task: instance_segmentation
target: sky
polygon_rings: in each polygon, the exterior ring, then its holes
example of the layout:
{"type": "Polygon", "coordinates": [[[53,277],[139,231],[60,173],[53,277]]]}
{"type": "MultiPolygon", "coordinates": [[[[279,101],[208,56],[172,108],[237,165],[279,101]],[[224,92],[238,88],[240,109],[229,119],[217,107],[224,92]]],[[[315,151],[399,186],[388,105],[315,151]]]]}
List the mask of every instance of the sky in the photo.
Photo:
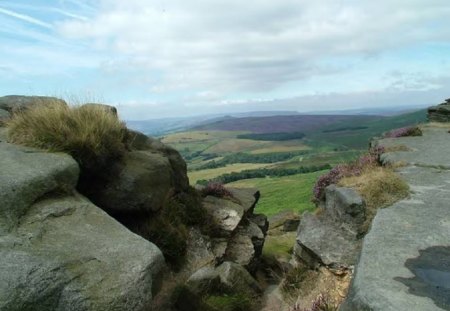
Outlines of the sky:
{"type": "Polygon", "coordinates": [[[146,0],[0,0],[0,96],[13,94],[57,96],[77,101],[102,101],[116,106],[123,119],[133,120],[251,111],[290,110],[300,112],[390,107],[430,106],[450,96],[450,0],[444,0],[146,0]]]}

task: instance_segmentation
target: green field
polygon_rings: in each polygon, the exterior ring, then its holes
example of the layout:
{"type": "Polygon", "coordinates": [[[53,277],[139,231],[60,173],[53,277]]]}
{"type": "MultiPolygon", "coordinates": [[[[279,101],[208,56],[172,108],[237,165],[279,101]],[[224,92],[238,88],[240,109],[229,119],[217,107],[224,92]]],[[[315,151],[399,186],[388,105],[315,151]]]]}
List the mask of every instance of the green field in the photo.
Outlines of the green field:
{"type": "Polygon", "coordinates": [[[312,190],[316,180],[319,176],[325,173],[325,171],[324,171],[305,174],[299,174],[290,176],[271,178],[263,178],[242,180],[228,184],[226,186],[235,187],[254,187],[260,190],[261,194],[260,200],[255,210],[255,213],[263,213],[269,216],[288,209],[300,213],[307,210],[313,210],[315,207],[311,201],[312,195],[312,190]]]}
{"type": "Polygon", "coordinates": [[[390,117],[374,116],[290,116],[237,119],[222,121],[205,126],[203,130],[194,130],[171,134],[161,137],[162,141],[178,150],[186,160],[188,167],[188,174],[192,185],[201,180],[205,182],[216,178],[224,180],[224,174],[243,172],[238,178],[245,178],[269,173],[262,169],[269,168],[277,171],[269,175],[282,177],[272,177],[243,179],[226,185],[236,187],[257,187],[261,193],[261,198],[256,211],[270,216],[284,210],[289,209],[300,213],[306,210],[314,210],[314,205],[311,201],[313,187],[316,180],[325,171],[302,174],[297,174],[300,168],[312,168],[327,164],[331,166],[355,160],[368,149],[370,139],[392,129],[416,124],[425,120],[426,115],[424,111],[409,113],[390,117]],[[280,127],[284,129],[292,129],[293,132],[279,132],[280,127]],[[256,170],[257,174],[249,175],[250,170],[256,170]]]}
{"type": "Polygon", "coordinates": [[[214,169],[207,169],[196,171],[192,171],[188,172],[189,179],[191,184],[195,184],[199,180],[209,180],[224,174],[235,172],[238,172],[249,169],[256,169],[271,166],[271,164],[259,163],[237,163],[229,165],[223,167],[216,168],[214,169]]]}

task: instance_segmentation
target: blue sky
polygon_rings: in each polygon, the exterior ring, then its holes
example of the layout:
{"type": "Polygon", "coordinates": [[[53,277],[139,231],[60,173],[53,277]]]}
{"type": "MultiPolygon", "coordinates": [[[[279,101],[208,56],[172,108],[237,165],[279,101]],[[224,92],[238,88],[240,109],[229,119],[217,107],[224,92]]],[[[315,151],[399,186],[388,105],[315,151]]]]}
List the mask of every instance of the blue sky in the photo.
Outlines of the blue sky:
{"type": "Polygon", "coordinates": [[[124,119],[148,119],[162,117],[262,110],[286,110],[309,111],[351,109],[368,107],[423,106],[437,103],[450,95],[450,2],[446,0],[264,0],[253,1],[229,0],[62,0],[0,1],[0,94],[52,95],[82,101],[100,100],[117,106],[124,119]]]}

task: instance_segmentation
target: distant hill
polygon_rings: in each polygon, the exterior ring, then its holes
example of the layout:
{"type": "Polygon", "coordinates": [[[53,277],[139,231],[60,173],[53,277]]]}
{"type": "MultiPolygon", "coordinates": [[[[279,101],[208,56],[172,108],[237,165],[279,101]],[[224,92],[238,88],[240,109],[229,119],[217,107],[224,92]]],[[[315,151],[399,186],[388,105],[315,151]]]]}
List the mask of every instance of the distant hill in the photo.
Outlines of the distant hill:
{"type": "Polygon", "coordinates": [[[239,131],[248,132],[256,134],[283,133],[305,133],[305,139],[312,143],[322,142],[338,146],[344,146],[351,149],[362,149],[366,148],[369,140],[373,137],[395,128],[403,127],[417,124],[426,121],[426,110],[419,110],[417,111],[391,116],[359,115],[303,115],[281,116],[259,117],[235,118],[221,120],[193,127],[191,130],[214,131],[239,131]]]}
{"type": "Polygon", "coordinates": [[[335,124],[361,122],[367,122],[381,118],[377,116],[357,115],[289,115],[287,116],[248,117],[222,120],[194,127],[191,129],[198,130],[211,130],[234,131],[248,131],[254,133],[268,133],[291,132],[309,132],[322,129],[335,124]]]}
{"type": "Polygon", "coordinates": [[[127,120],[126,123],[129,128],[142,132],[148,135],[158,136],[170,133],[182,131],[193,127],[211,123],[230,119],[250,117],[263,117],[285,115],[295,115],[299,113],[295,111],[255,111],[253,112],[234,113],[224,114],[202,115],[203,116],[183,117],[167,118],[144,120],[127,120]]]}

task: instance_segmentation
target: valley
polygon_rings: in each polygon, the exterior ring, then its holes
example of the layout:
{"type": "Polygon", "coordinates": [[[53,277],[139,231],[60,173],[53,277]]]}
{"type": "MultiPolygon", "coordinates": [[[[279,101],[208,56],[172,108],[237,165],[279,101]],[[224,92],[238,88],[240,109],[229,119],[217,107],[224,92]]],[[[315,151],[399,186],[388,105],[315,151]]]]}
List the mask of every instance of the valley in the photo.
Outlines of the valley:
{"type": "Polygon", "coordinates": [[[160,137],[162,142],[175,148],[182,154],[188,165],[188,174],[191,185],[204,184],[213,181],[229,184],[234,187],[257,187],[262,193],[257,211],[270,216],[285,210],[291,210],[296,213],[314,209],[314,205],[311,200],[313,186],[318,177],[335,165],[348,162],[358,158],[368,147],[370,139],[392,129],[417,124],[425,121],[427,115],[423,109],[418,111],[391,116],[357,115],[293,115],[228,118],[221,120],[213,120],[209,123],[205,122],[188,130],[167,134],[160,137]]]}

